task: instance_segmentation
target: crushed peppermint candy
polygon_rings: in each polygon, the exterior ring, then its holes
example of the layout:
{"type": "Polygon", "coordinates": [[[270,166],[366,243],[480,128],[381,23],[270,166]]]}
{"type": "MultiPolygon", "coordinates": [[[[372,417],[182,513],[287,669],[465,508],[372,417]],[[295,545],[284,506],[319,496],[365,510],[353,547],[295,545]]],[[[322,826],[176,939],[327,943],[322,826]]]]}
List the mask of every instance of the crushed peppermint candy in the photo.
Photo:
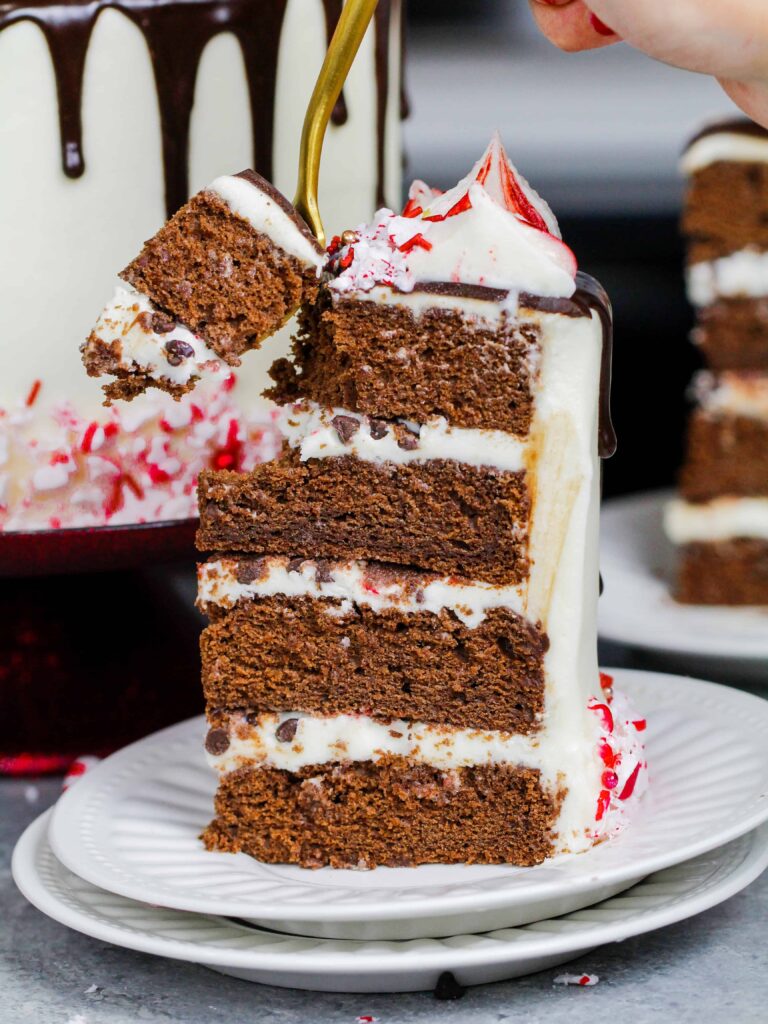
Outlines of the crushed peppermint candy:
{"type": "Polygon", "coordinates": [[[164,394],[144,395],[129,405],[113,406],[98,418],[82,417],[69,402],[43,408],[32,401],[43,387],[37,380],[28,395],[14,408],[0,410],[0,531],[119,525],[191,518],[197,514],[196,483],[200,470],[211,468],[247,471],[276,455],[281,444],[274,413],[262,410],[245,411],[232,393],[236,378],[230,374],[225,380],[202,383],[191,401],[188,395],[178,402],[164,394]]]}
{"type": "Polygon", "coordinates": [[[599,732],[597,751],[603,769],[600,778],[600,788],[597,796],[593,829],[591,835],[594,840],[619,833],[627,823],[626,801],[641,796],[647,785],[647,764],[643,743],[639,734],[646,730],[646,720],[638,718],[627,697],[615,692],[611,675],[600,672],[600,682],[603,699],[591,698],[587,706],[595,716],[599,732]]]}
{"type": "Polygon", "coordinates": [[[99,763],[100,758],[92,755],[80,755],[69,767],[62,781],[62,790],[66,791],[84,775],[99,763]]]}
{"type": "Polygon", "coordinates": [[[599,976],[587,974],[563,974],[556,976],[553,980],[553,984],[582,987],[592,987],[599,983],[599,976]]]}

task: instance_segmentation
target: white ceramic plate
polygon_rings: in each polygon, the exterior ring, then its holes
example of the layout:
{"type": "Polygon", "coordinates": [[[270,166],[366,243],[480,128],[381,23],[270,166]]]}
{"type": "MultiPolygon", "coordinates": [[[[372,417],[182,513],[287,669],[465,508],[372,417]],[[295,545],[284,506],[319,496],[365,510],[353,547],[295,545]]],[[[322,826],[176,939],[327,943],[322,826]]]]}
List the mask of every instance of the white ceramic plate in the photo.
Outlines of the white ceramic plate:
{"type": "Polygon", "coordinates": [[[768,816],[768,701],[717,685],[670,675],[609,669],[648,720],[647,751],[652,785],[631,825],[620,836],[583,854],[556,857],[536,867],[523,869],[505,866],[429,865],[416,868],[382,868],[367,872],[263,864],[243,854],[213,854],[204,850],[197,837],[211,815],[215,779],[203,759],[203,719],[189,720],[135,743],[100,763],[59,799],[51,821],[50,842],[63,865],[98,887],[134,899],[183,910],[248,918],[282,931],[342,938],[415,938],[518,925],[584,907],[621,890],[648,874],[710,850],[760,825],[768,816]]]}
{"type": "Polygon", "coordinates": [[[599,604],[599,631],[603,638],[635,646],[692,655],[736,659],[761,659],[763,678],[768,682],[768,609],[681,605],[672,599],[670,591],[675,569],[676,551],[665,537],[662,525],[663,509],[672,496],[671,492],[654,492],[607,501],[602,508],[600,566],[605,586],[604,595],[599,604]]]}
{"type": "Polygon", "coordinates": [[[202,964],[247,980],[292,988],[353,992],[406,992],[433,988],[441,972],[451,970],[461,984],[470,985],[498,981],[553,967],[603,944],[618,941],[691,917],[730,897],[754,880],[768,864],[768,825],[710,853],[655,874],[622,895],[567,916],[517,928],[439,940],[425,939],[397,942],[367,942],[293,937],[241,926],[230,920],[148,906],[101,890],[68,871],[54,858],[46,838],[48,811],[28,828],[14,850],[13,874],[19,888],[36,907],[60,923],[95,938],[130,949],[202,964]]]}

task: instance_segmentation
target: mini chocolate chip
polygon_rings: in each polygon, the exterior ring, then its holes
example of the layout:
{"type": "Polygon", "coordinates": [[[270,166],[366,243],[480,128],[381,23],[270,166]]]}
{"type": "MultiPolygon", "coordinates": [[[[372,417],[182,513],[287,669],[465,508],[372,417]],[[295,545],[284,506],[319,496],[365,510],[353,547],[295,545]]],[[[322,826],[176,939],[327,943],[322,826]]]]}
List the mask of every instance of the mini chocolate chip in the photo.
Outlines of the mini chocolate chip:
{"type": "Polygon", "coordinates": [[[283,721],[277,729],[275,734],[277,739],[282,742],[291,742],[295,736],[298,725],[298,718],[291,718],[283,721]]]}
{"type": "Polygon", "coordinates": [[[242,585],[248,585],[260,579],[265,573],[265,559],[260,558],[256,559],[246,559],[238,562],[235,575],[238,583],[242,585]]]}
{"type": "Polygon", "coordinates": [[[175,339],[166,343],[165,348],[167,361],[173,366],[179,366],[185,358],[188,358],[194,355],[194,349],[190,344],[181,340],[175,339]]]}
{"type": "Polygon", "coordinates": [[[348,443],[352,437],[356,434],[360,427],[360,422],[356,418],[343,415],[338,415],[333,418],[332,423],[339,437],[344,444],[348,443]]]}
{"type": "Polygon", "coordinates": [[[294,558],[289,560],[286,566],[286,570],[288,573],[295,572],[300,572],[303,564],[304,560],[303,558],[294,558]]]}
{"type": "Polygon", "coordinates": [[[433,995],[438,1000],[457,1000],[463,997],[466,992],[466,988],[459,984],[453,973],[449,971],[445,971],[439,977],[433,995]]]}
{"type": "Polygon", "coordinates": [[[374,440],[382,439],[388,432],[389,428],[387,423],[385,420],[377,419],[369,419],[370,435],[374,440]]]}
{"type": "Polygon", "coordinates": [[[213,728],[208,731],[205,741],[205,748],[207,752],[215,756],[225,753],[229,747],[230,743],[228,734],[226,730],[221,728],[213,728]]]}
{"type": "Polygon", "coordinates": [[[316,582],[321,583],[332,583],[334,578],[329,569],[327,561],[319,560],[316,563],[316,582]]]}
{"type": "Polygon", "coordinates": [[[152,314],[150,323],[153,331],[159,334],[163,334],[171,332],[176,327],[176,322],[166,314],[161,312],[156,312],[152,314]]]}
{"type": "Polygon", "coordinates": [[[411,450],[415,450],[419,445],[419,437],[406,428],[405,428],[398,438],[397,443],[399,448],[410,451],[411,450]]]}

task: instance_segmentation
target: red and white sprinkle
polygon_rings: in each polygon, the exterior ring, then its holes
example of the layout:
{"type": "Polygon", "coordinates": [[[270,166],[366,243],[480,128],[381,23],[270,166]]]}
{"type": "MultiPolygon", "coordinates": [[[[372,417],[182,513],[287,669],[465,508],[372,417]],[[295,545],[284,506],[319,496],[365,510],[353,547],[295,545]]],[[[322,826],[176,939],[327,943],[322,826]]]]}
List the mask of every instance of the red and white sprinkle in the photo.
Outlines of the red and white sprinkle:
{"type": "Polygon", "coordinates": [[[553,980],[553,984],[557,984],[569,986],[586,987],[591,987],[599,984],[599,976],[588,974],[563,974],[556,976],[553,980]]]}

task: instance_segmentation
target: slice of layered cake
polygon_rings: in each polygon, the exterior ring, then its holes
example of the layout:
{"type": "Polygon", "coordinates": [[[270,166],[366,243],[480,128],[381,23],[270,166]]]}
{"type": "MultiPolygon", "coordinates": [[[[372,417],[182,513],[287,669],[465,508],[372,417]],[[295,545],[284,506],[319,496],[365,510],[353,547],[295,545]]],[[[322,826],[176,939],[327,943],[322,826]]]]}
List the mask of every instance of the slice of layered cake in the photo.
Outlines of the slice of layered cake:
{"type": "Polygon", "coordinates": [[[692,339],[699,345],[709,369],[696,375],[692,391],[696,404],[689,423],[686,460],[680,475],[680,497],[667,508],[666,527],[670,539],[680,547],[680,563],[675,595],[681,602],[707,604],[768,604],[768,132],[747,120],[712,125],[693,140],[683,156],[683,167],[690,178],[683,223],[688,245],[687,289],[698,318],[692,339]]]}
{"type": "Polygon", "coordinates": [[[445,195],[416,182],[401,216],[381,209],[372,222],[331,241],[319,294],[303,306],[292,361],[280,361],[272,370],[285,445],[281,457],[246,474],[212,471],[201,475],[199,548],[211,554],[199,569],[199,603],[211,620],[202,638],[203,678],[209,721],[205,750],[221,776],[214,819],[203,837],[209,849],[245,852],[263,861],[341,867],[461,862],[535,864],[558,851],[580,851],[615,830],[645,783],[642,723],[601,687],[596,659],[597,545],[600,455],[614,450],[608,405],[611,325],[609,301],[598,284],[580,273],[548,207],[516,172],[496,138],[469,175],[445,195]]]}
{"type": "Polygon", "coordinates": [[[236,175],[219,177],[182,207],[144,247],[140,255],[120,274],[123,280],[82,348],[83,361],[90,376],[108,375],[117,378],[103,387],[108,400],[130,399],[152,385],[179,398],[206,374],[229,373],[227,366],[238,366],[242,355],[276,332],[296,311],[300,304],[315,299],[324,254],[312,234],[285,197],[254,171],[246,170],[236,175]]]}

